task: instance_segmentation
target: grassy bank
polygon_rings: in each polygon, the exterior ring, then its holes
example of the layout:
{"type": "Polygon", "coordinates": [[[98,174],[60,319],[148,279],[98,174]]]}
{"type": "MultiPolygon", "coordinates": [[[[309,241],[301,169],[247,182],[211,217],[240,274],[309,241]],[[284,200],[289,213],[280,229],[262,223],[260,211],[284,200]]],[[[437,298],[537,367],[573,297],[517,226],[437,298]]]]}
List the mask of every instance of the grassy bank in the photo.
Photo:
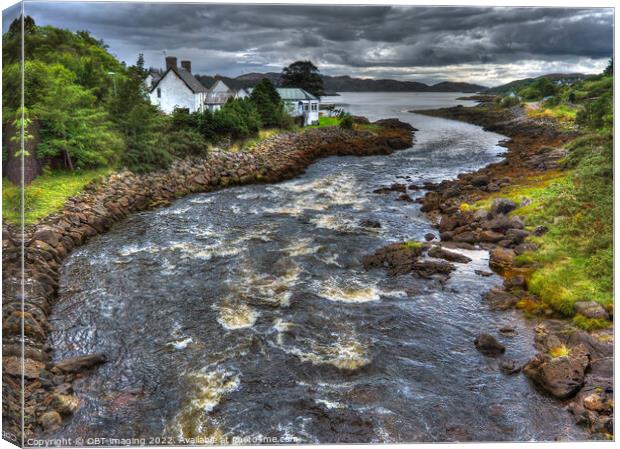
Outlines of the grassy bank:
{"type": "Polygon", "coordinates": [[[495,198],[507,198],[519,205],[511,214],[522,216],[529,231],[539,228],[547,231],[539,236],[529,236],[527,241],[536,245],[537,249],[517,256],[516,262],[527,275],[528,290],[540,298],[540,303],[523,302],[523,308],[533,311],[549,308],[567,317],[572,317],[574,324],[587,330],[610,326],[608,321],[589,319],[575,313],[574,304],[579,301],[596,301],[613,315],[613,132],[610,113],[612,76],[604,76],[596,79],[584,81],[562,91],[544,107],[528,111],[529,118],[544,118],[553,120],[561,127],[569,126],[580,131],[581,136],[565,145],[566,156],[562,162],[564,169],[536,173],[520,178],[514,178],[510,185],[476,203],[460,205],[462,210],[488,208],[495,198]]]}
{"type": "MultiPolygon", "coordinates": [[[[99,169],[95,170],[57,171],[44,174],[36,179],[26,187],[24,193],[25,203],[24,224],[31,224],[44,217],[61,209],[69,197],[79,194],[87,184],[94,180],[100,179],[111,173],[112,169],[99,169]]],[[[2,216],[4,222],[14,224],[20,223],[21,209],[21,196],[20,187],[3,178],[2,195],[2,216]]]]}

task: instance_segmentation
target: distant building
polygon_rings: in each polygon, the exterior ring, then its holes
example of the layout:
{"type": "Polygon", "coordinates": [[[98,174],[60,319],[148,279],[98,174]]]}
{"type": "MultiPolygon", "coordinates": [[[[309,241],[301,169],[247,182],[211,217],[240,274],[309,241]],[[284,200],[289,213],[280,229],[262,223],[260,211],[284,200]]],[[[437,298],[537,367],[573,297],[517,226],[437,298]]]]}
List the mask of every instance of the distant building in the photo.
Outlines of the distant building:
{"type": "Polygon", "coordinates": [[[292,116],[296,118],[301,118],[303,126],[318,124],[319,118],[320,99],[312,94],[300,88],[276,88],[277,91],[284,103],[286,111],[292,116]]]}
{"type": "Polygon", "coordinates": [[[219,110],[228,100],[245,98],[249,95],[244,89],[236,90],[229,88],[222,80],[218,80],[208,89],[205,101],[205,108],[214,111],[219,110]]]}
{"type": "MultiPolygon", "coordinates": [[[[287,113],[300,121],[302,126],[318,124],[319,120],[320,99],[312,94],[300,88],[276,88],[276,89],[284,104],[287,113]]],[[[250,93],[253,89],[249,89],[250,93]]]]}
{"type": "MultiPolygon", "coordinates": [[[[177,108],[186,109],[191,112],[202,111],[205,107],[205,101],[207,94],[207,90],[191,73],[191,61],[181,61],[181,67],[177,67],[177,58],[169,56],[165,58],[166,65],[166,69],[162,76],[157,80],[152,79],[149,96],[151,103],[159,106],[163,112],[168,114],[177,108]]],[[[148,78],[153,75],[149,74],[148,78]]]]}
{"type": "MultiPolygon", "coordinates": [[[[216,111],[220,109],[231,99],[239,99],[248,97],[252,89],[243,89],[235,90],[229,87],[221,80],[216,80],[210,88],[205,87],[191,72],[191,62],[186,60],[181,61],[181,67],[177,67],[177,58],[168,55],[165,59],[166,69],[163,73],[156,70],[150,70],[145,80],[151,103],[158,106],[164,113],[169,114],[176,109],[186,109],[190,112],[194,112],[207,110],[216,111]]],[[[318,124],[320,102],[319,98],[300,88],[278,88],[276,89],[282,100],[288,114],[294,117],[304,126],[318,124]]]]}
{"type": "Polygon", "coordinates": [[[163,73],[159,70],[154,69],[150,68],[148,73],[144,81],[145,84],[148,91],[150,92],[154,84],[161,78],[162,74],[163,73]]]}

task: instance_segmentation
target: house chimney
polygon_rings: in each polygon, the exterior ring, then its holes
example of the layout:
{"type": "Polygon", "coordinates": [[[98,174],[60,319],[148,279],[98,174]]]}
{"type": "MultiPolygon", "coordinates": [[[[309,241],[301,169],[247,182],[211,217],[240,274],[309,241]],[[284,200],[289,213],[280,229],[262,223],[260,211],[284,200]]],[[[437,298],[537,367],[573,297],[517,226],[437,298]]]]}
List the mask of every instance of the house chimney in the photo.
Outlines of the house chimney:
{"type": "Polygon", "coordinates": [[[191,61],[187,60],[182,60],[181,63],[181,67],[183,68],[190,73],[191,73],[191,61]]]}
{"type": "Polygon", "coordinates": [[[166,64],[166,70],[170,69],[171,68],[176,68],[177,66],[177,58],[175,57],[170,56],[166,56],[165,60],[166,64]]]}

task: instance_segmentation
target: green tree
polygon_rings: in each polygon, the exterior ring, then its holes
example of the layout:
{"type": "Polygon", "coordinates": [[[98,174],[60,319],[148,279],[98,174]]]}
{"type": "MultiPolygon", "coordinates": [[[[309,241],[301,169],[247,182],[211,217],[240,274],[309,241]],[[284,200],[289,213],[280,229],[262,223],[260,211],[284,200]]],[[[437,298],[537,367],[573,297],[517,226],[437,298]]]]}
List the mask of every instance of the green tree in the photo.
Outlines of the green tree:
{"type": "Polygon", "coordinates": [[[254,105],[256,110],[260,116],[261,121],[263,126],[270,127],[276,127],[281,125],[284,108],[280,97],[270,80],[263,78],[251,92],[250,99],[254,105]]]}
{"type": "Polygon", "coordinates": [[[323,85],[323,81],[316,66],[310,61],[297,61],[282,70],[282,85],[285,87],[299,87],[316,96],[320,96],[324,94],[323,85]]]}
{"type": "Polygon", "coordinates": [[[124,145],[121,136],[114,130],[107,111],[102,107],[96,105],[96,98],[90,91],[75,83],[75,75],[60,64],[48,65],[47,84],[40,99],[31,109],[34,116],[40,121],[43,140],[37,150],[37,157],[44,158],[62,156],[66,165],[69,169],[92,167],[109,164],[114,161],[124,145]]]}
{"type": "Polygon", "coordinates": [[[603,73],[605,76],[613,75],[614,70],[613,63],[613,56],[609,61],[603,73]]]}
{"type": "Polygon", "coordinates": [[[528,100],[539,100],[545,97],[551,96],[555,95],[556,91],[556,87],[552,81],[545,77],[542,77],[537,79],[527,87],[520,91],[520,96],[528,100]]]}

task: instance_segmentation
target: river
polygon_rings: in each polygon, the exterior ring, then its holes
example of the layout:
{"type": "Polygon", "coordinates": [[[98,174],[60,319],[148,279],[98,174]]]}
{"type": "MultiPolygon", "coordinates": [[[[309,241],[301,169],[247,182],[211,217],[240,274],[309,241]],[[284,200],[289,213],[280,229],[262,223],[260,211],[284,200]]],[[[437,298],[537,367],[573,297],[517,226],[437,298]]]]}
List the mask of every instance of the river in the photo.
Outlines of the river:
{"type": "Polygon", "coordinates": [[[523,363],[534,354],[532,328],[517,312],[490,311],[481,299],[484,292],[502,281],[498,276],[480,277],[474,270],[489,270],[486,251],[462,251],[474,261],[459,266],[445,285],[409,275],[390,278],[381,270],[364,271],[360,258],[391,242],[421,238],[434,230],[417,205],[396,200],[397,194],[373,195],[373,189],[395,182],[417,183],[442,180],[498,160],[504,137],[468,124],[414,114],[406,110],[472,104],[451,93],[346,93],[336,99],[349,112],[374,119],[396,117],[417,127],[413,148],[387,156],[326,158],[312,165],[303,176],[280,184],[244,186],[181,198],[168,207],[135,214],[72,253],[62,269],[59,301],[51,318],[54,329],[51,338],[55,359],[101,351],[111,360],[73,386],[83,405],[70,422],[53,436],[145,438],[147,443],[165,442],[150,437],[221,439],[250,438],[254,441],[345,442],[378,442],[543,440],[584,438],[560,403],[538,393],[521,373],[510,377],[500,372],[497,359],[481,356],[472,343],[481,330],[495,334],[506,323],[516,328],[516,336],[499,338],[507,347],[506,356],[523,363]],[[359,225],[367,219],[380,221],[379,230],[359,225]]]}

